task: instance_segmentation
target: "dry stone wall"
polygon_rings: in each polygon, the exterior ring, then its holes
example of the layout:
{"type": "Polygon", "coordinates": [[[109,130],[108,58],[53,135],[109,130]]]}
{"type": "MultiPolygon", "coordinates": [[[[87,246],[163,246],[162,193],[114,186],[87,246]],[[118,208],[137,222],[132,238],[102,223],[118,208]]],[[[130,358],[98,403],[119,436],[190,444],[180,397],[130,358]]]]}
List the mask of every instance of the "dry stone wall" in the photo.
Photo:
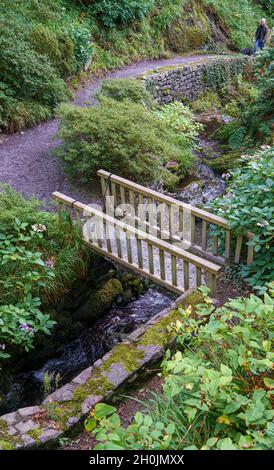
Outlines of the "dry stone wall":
{"type": "Polygon", "coordinates": [[[160,69],[159,72],[147,75],[144,78],[147,88],[152,94],[159,104],[167,104],[177,100],[187,103],[196,99],[210,90],[216,90],[234,77],[243,72],[245,67],[252,59],[245,56],[214,56],[216,57],[202,59],[194,63],[190,63],[179,67],[177,66],[160,69]]]}

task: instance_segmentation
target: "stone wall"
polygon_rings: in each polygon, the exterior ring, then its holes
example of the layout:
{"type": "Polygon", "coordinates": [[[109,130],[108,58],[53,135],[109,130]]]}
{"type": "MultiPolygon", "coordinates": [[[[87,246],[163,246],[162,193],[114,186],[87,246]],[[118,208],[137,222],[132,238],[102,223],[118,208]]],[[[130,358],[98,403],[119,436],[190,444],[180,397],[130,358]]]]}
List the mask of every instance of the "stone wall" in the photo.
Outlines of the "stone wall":
{"type": "Polygon", "coordinates": [[[176,331],[169,331],[168,326],[180,319],[181,315],[177,309],[178,305],[187,306],[192,305],[194,309],[196,304],[201,302],[201,294],[193,291],[188,291],[168,308],[158,314],[145,324],[128,336],[127,341],[119,344],[102,358],[83,371],[70,382],[58,389],[46,398],[41,405],[22,408],[10,413],[0,416],[0,450],[24,449],[48,447],[53,445],[61,436],[68,435],[82,430],[84,419],[99,401],[108,401],[118,388],[126,386],[135,380],[144,368],[162,357],[167,347],[170,347],[176,336],[176,331]]]}
{"type": "Polygon", "coordinates": [[[215,90],[222,86],[227,82],[240,73],[242,73],[245,67],[252,59],[246,56],[216,56],[208,58],[202,59],[194,63],[190,63],[182,66],[178,66],[163,68],[157,73],[146,75],[144,78],[147,88],[152,94],[159,104],[167,104],[176,100],[181,101],[186,103],[194,100],[205,93],[210,90],[215,90]]]}

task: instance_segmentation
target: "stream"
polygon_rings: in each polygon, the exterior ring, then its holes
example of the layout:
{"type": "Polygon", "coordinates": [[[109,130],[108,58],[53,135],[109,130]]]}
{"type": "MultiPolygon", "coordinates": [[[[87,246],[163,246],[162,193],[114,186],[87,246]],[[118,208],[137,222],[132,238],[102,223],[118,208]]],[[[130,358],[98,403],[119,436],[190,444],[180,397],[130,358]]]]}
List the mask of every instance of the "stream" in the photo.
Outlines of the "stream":
{"type": "Polygon", "coordinates": [[[11,386],[5,396],[5,403],[0,409],[1,414],[12,411],[18,408],[38,404],[50,393],[57,388],[71,380],[83,370],[91,365],[109,351],[129,334],[168,306],[173,299],[172,295],[155,287],[150,287],[145,293],[125,306],[113,305],[106,314],[97,320],[77,338],[62,347],[59,353],[49,359],[38,369],[25,371],[21,373],[14,374],[11,386]]]}

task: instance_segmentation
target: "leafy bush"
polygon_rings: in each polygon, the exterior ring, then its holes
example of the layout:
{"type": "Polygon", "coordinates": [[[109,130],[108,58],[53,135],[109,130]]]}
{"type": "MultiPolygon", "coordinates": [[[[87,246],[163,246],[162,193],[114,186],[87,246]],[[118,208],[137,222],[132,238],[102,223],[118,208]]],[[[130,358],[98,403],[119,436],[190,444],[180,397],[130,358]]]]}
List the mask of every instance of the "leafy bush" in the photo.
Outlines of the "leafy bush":
{"type": "Polygon", "coordinates": [[[103,25],[109,28],[113,28],[117,25],[128,25],[137,21],[142,21],[147,16],[151,9],[154,3],[154,0],[96,0],[92,1],[88,0],[85,0],[84,3],[90,4],[90,8],[93,13],[103,25]]]}
{"type": "Polygon", "coordinates": [[[144,85],[137,80],[131,79],[106,79],[101,82],[101,86],[98,94],[99,98],[103,96],[109,98],[119,101],[129,100],[134,103],[143,104],[147,109],[151,109],[155,103],[151,94],[145,89],[144,85]]]}
{"type": "Polygon", "coordinates": [[[114,100],[102,97],[98,107],[83,109],[66,105],[62,106],[60,113],[61,121],[59,136],[63,141],[57,153],[67,164],[69,174],[80,177],[81,181],[87,182],[95,178],[97,170],[101,168],[131,179],[138,182],[147,183],[160,179],[162,165],[167,159],[180,161],[181,155],[181,149],[174,131],[166,126],[165,121],[153,115],[141,105],[126,101],[118,102],[114,100]]]}
{"type": "Polygon", "coordinates": [[[240,78],[232,83],[221,91],[221,97],[227,112],[238,119],[223,126],[217,133],[217,137],[229,145],[232,150],[236,150],[242,148],[249,148],[259,144],[271,144],[273,140],[273,135],[274,115],[273,111],[274,107],[273,67],[274,47],[268,47],[258,55],[253,67],[253,82],[251,83],[240,78]],[[228,102],[228,98],[232,95],[232,100],[228,102]]]}
{"type": "Polygon", "coordinates": [[[274,251],[273,238],[274,221],[273,210],[273,190],[274,186],[273,175],[273,148],[262,152],[250,158],[249,162],[246,157],[243,160],[248,162],[245,166],[238,169],[232,172],[232,178],[227,195],[220,199],[215,200],[212,204],[213,208],[229,220],[229,225],[238,234],[246,233],[247,231],[251,232],[255,235],[253,241],[248,243],[253,245],[255,250],[255,258],[251,267],[243,267],[243,274],[249,284],[255,288],[260,288],[267,282],[272,280],[274,267],[273,260],[274,251]]]}
{"type": "Polygon", "coordinates": [[[177,141],[182,150],[181,156],[179,161],[179,165],[177,169],[177,176],[183,177],[187,174],[193,165],[194,162],[193,151],[196,147],[199,134],[203,126],[196,121],[189,108],[178,102],[174,102],[170,104],[162,106],[160,110],[153,113],[164,123],[167,128],[169,128],[175,132],[177,141]]]}
{"type": "Polygon", "coordinates": [[[147,410],[145,414],[137,413],[132,424],[127,429],[123,428],[115,408],[103,404],[97,405],[90,418],[86,419],[86,428],[93,433],[97,440],[96,450],[120,450],[124,449],[161,450],[199,450],[215,449],[219,450],[272,449],[274,431],[273,420],[274,412],[271,405],[274,383],[271,377],[273,354],[271,350],[271,342],[273,338],[273,314],[274,300],[266,293],[263,300],[253,295],[246,299],[236,299],[217,309],[212,305],[212,300],[205,296],[203,303],[197,305],[194,316],[191,307],[179,310],[182,315],[182,320],[169,327],[178,330],[177,351],[173,356],[169,351],[162,365],[162,376],[164,377],[163,396],[154,394],[149,404],[143,404],[147,410]]]}
{"type": "Polygon", "coordinates": [[[47,266],[41,257],[41,253],[30,251],[27,247],[27,243],[38,237],[41,239],[42,235],[33,229],[27,230],[28,225],[21,223],[17,218],[14,223],[16,235],[6,235],[0,232],[0,269],[1,273],[0,288],[0,296],[1,300],[0,311],[0,360],[10,358],[10,350],[14,345],[23,347],[27,351],[34,346],[34,341],[36,333],[40,332],[48,334],[55,322],[51,321],[49,315],[43,314],[40,308],[41,302],[40,297],[33,297],[34,292],[38,295],[41,288],[45,286],[45,282],[51,280],[54,276],[53,270],[47,266]],[[16,302],[12,303],[15,296],[16,302]]]}

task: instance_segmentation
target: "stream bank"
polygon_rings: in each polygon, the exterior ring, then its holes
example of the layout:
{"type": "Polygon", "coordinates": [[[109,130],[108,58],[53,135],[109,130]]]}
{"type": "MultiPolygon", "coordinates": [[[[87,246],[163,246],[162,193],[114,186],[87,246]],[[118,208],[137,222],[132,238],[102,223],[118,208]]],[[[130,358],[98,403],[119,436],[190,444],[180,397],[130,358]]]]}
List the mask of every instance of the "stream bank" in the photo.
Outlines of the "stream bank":
{"type": "Polygon", "coordinates": [[[52,335],[43,339],[33,352],[19,356],[5,371],[1,371],[0,390],[0,414],[9,412],[21,407],[39,404],[49,394],[69,381],[82,370],[91,365],[138,327],[170,304],[172,296],[148,284],[146,280],[140,279],[127,272],[122,271],[113,264],[98,255],[92,257],[92,266],[85,281],[76,281],[71,292],[66,295],[62,304],[56,306],[51,316],[59,321],[52,335]]]}

